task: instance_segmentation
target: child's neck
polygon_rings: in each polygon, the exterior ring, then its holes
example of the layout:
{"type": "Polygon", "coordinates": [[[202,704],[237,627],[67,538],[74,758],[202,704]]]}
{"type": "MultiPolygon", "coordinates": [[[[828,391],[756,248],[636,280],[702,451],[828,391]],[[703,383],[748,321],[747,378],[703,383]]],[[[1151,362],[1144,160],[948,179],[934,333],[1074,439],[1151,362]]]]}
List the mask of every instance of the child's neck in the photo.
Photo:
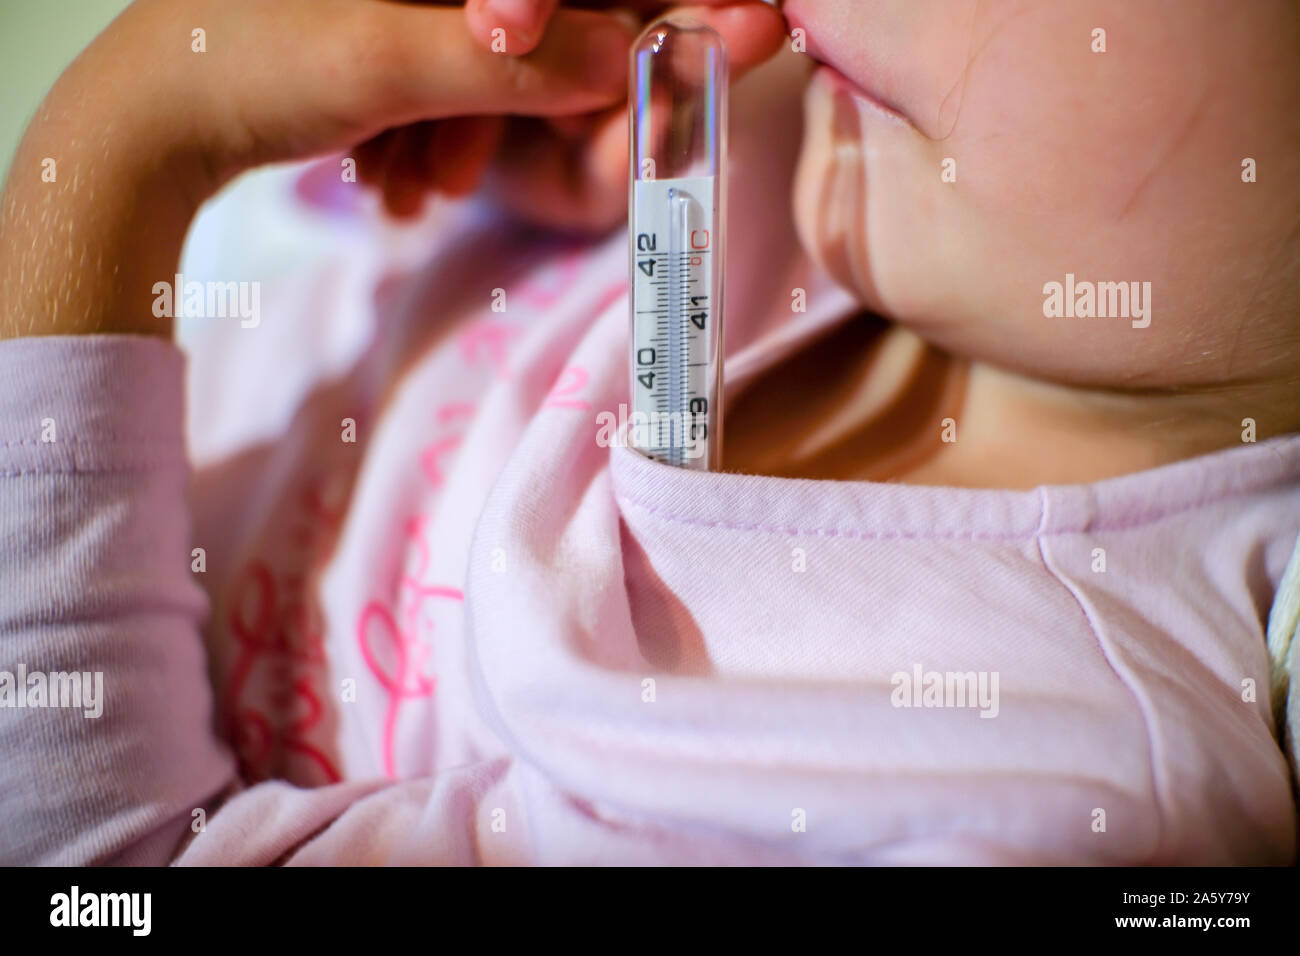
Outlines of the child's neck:
{"type": "Polygon", "coordinates": [[[730,471],[798,477],[869,480],[964,487],[1026,489],[1042,484],[1084,483],[1142,470],[1242,443],[1243,418],[1255,416],[1258,441],[1298,426],[1266,414],[1267,396],[1236,391],[1145,394],[1052,384],[944,353],[899,326],[856,318],[764,372],[729,399],[725,429],[724,467],[730,471]]]}

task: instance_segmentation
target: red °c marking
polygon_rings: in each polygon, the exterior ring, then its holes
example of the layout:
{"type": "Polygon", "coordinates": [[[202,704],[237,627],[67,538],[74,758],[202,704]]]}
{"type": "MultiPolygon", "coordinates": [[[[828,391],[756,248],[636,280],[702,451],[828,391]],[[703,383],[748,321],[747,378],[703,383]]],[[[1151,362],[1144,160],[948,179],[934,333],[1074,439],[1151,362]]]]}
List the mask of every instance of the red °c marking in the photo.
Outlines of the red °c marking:
{"type": "Polygon", "coordinates": [[[709,245],[709,232],[706,228],[705,230],[692,230],[691,235],[691,248],[694,250],[700,250],[707,249],[709,245]],[[697,236],[701,233],[703,234],[703,241],[702,243],[697,240],[697,236]]]}

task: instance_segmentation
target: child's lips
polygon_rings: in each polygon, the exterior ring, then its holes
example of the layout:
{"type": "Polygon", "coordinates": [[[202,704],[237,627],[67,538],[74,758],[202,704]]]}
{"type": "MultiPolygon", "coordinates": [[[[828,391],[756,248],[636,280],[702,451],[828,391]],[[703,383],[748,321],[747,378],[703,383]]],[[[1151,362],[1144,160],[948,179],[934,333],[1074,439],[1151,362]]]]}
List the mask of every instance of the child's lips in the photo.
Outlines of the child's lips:
{"type": "Polygon", "coordinates": [[[820,63],[813,77],[828,84],[835,95],[849,95],[871,109],[895,121],[912,125],[910,119],[903,113],[866,90],[835,68],[825,63],[820,63]]]}
{"type": "Polygon", "coordinates": [[[858,80],[852,79],[832,64],[832,58],[819,42],[820,27],[817,21],[818,9],[806,10],[807,0],[788,0],[782,10],[791,29],[800,29],[804,31],[807,47],[807,53],[818,65],[817,75],[834,84],[834,89],[844,89],[877,111],[911,124],[911,120],[901,108],[883,97],[858,80]]]}

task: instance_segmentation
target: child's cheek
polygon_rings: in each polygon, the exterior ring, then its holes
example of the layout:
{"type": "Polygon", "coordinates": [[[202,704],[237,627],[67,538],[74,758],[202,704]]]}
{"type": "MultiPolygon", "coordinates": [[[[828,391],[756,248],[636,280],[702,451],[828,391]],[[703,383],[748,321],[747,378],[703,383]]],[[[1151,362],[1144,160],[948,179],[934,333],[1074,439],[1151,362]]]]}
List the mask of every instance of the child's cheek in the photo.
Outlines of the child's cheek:
{"type": "Polygon", "coordinates": [[[851,288],[851,278],[830,262],[828,243],[831,225],[823,221],[826,195],[835,179],[835,150],[833,137],[831,96],[822,84],[815,82],[809,84],[805,97],[803,140],[794,185],[794,209],[796,226],[801,244],[814,260],[833,275],[840,284],[851,288]]]}
{"type": "MultiPolygon", "coordinates": [[[[908,122],[859,95],[825,72],[814,75],[806,94],[804,139],[794,188],[795,218],[800,240],[813,259],[868,308],[893,318],[904,318],[918,297],[908,274],[915,264],[933,265],[934,250],[943,246],[943,205],[952,197],[941,186],[938,147],[908,122]]],[[[945,275],[927,267],[928,286],[945,281],[945,275]]]]}

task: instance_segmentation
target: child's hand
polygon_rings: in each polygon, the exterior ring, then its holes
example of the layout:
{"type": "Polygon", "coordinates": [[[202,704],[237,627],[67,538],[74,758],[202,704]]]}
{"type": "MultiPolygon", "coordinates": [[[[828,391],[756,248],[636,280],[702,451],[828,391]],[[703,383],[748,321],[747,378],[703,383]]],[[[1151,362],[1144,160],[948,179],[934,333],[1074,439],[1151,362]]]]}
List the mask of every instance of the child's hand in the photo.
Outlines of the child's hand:
{"type": "Polygon", "coordinates": [[[311,157],[354,145],[394,126],[467,115],[554,115],[584,113],[624,100],[630,29],[605,13],[558,10],[544,39],[526,58],[492,53],[473,40],[462,9],[367,0],[137,0],[70,67],[47,97],[15,157],[0,210],[0,336],[104,331],[169,332],[170,320],[152,316],[153,284],[172,277],[189,221],[202,201],[237,173],[262,163],[311,157]]]}
{"type": "MultiPolygon", "coordinates": [[[[625,103],[581,116],[512,117],[491,134],[504,140],[488,172],[486,186],[495,200],[523,219],[548,226],[595,231],[610,229],[626,216],[628,184],[628,137],[625,103]]],[[[715,28],[727,42],[732,80],[773,56],[785,36],[785,19],[770,5],[742,0],[696,0],[685,7],[658,0],[565,0],[565,3],[601,9],[630,8],[647,20],[668,11],[686,14],[715,28]]],[[[547,14],[555,8],[555,0],[469,0],[465,11],[472,32],[483,46],[490,49],[495,28],[504,30],[507,50],[528,49],[543,35],[549,38],[554,27],[547,27],[547,14]]]]}
{"type": "MultiPolygon", "coordinates": [[[[430,191],[459,196],[477,187],[486,171],[488,189],[497,202],[523,219],[547,226],[592,231],[608,230],[626,215],[628,143],[624,104],[596,112],[548,116],[462,117],[387,130],[355,151],[363,181],[379,187],[388,211],[399,218],[418,215],[430,191]]],[[[771,6],[750,0],[697,0],[689,6],[675,6],[664,0],[567,0],[564,4],[620,12],[632,27],[670,10],[704,21],[719,31],[727,43],[733,79],[772,55],[784,36],[784,20],[771,6]]],[[[563,22],[551,24],[558,0],[469,0],[464,9],[469,30],[485,50],[523,56],[535,49],[543,37],[565,27],[563,22]]]]}

